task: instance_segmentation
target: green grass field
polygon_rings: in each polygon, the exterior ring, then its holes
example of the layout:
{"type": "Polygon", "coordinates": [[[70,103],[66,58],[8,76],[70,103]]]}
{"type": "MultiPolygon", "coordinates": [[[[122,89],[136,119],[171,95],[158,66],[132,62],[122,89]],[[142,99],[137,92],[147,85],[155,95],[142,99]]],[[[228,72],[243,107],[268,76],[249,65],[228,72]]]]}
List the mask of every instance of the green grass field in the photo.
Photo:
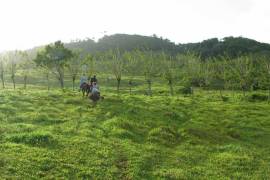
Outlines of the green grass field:
{"type": "Polygon", "coordinates": [[[217,93],[199,90],[192,96],[184,96],[180,94],[171,97],[161,91],[152,97],[145,96],[142,92],[130,96],[127,91],[118,96],[111,88],[103,88],[102,94],[106,98],[93,107],[88,99],[82,99],[80,92],[53,90],[49,92],[35,88],[31,90],[0,90],[0,179],[142,179],[268,179],[270,172],[270,105],[265,101],[250,102],[239,98],[240,94],[226,92],[230,99],[226,102],[221,101],[217,93]]]}

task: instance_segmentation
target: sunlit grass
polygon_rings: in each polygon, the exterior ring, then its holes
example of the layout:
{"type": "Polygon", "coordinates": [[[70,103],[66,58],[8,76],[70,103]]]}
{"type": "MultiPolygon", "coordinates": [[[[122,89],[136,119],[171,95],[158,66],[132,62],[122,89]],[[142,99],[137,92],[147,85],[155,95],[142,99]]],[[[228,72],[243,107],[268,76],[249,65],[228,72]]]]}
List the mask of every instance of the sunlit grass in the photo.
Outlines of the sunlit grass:
{"type": "Polygon", "coordinates": [[[149,97],[138,91],[130,96],[128,91],[117,96],[113,88],[104,87],[102,92],[105,99],[101,101],[94,108],[88,99],[82,98],[80,92],[54,90],[50,91],[37,89],[27,90],[0,90],[0,178],[5,179],[13,178],[28,179],[32,178],[99,179],[267,179],[270,172],[270,122],[269,118],[270,106],[267,101],[261,100],[252,102],[238,98],[238,93],[225,92],[229,99],[226,103],[221,100],[216,92],[197,90],[193,96],[184,96],[180,94],[170,98],[165,87],[154,88],[154,97],[149,97]]]}

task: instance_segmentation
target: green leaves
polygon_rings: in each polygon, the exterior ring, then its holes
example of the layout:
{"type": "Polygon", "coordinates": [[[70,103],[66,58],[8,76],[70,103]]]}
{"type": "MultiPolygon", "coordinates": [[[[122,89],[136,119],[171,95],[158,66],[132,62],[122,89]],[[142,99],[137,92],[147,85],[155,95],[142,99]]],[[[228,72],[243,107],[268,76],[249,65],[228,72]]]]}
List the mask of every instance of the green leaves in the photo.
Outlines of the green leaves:
{"type": "Polygon", "coordinates": [[[52,67],[57,65],[60,66],[64,66],[73,55],[72,51],[71,51],[63,46],[65,45],[60,41],[58,41],[53,44],[55,45],[48,45],[46,46],[44,51],[42,51],[38,52],[36,57],[34,61],[40,66],[45,66],[52,67]]]}
{"type": "Polygon", "coordinates": [[[68,49],[64,47],[64,44],[60,41],[58,41],[53,44],[55,45],[48,45],[46,46],[44,51],[39,52],[34,60],[34,61],[38,66],[45,67],[50,70],[51,70],[53,74],[55,74],[60,83],[62,90],[64,87],[64,68],[67,64],[68,61],[74,56],[71,50],[68,49]]]}

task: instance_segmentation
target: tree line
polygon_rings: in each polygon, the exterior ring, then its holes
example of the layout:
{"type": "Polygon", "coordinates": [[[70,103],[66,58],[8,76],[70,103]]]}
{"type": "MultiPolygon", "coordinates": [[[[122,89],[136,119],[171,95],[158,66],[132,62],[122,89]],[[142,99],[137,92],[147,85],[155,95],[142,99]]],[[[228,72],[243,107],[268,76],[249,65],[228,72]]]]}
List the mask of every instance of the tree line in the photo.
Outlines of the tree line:
{"type": "Polygon", "coordinates": [[[175,94],[175,89],[176,85],[182,85],[184,93],[194,93],[194,87],[199,87],[208,90],[219,90],[220,98],[224,98],[223,92],[226,90],[241,90],[244,97],[248,91],[252,91],[258,89],[268,90],[269,94],[268,98],[270,99],[270,61],[268,56],[254,54],[248,55],[244,55],[234,58],[226,55],[222,56],[203,59],[195,53],[190,52],[173,55],[164,51],[141,50],[123,51],[119,49],[112,49],[104,52],[100,52],[89,54],[82,53],[82,50],[71,50],[65,47],[63,43],[59,41],[47,46],[34,55],[27,52],[16,51],[7,53],[0,57],[0,76],[2,83],[2,87],[5,88],[5,82],[6,74],[9,74],[14,90],[16,87],[16,78],[18,71],[23,76],[24,82],[24,88],[26,88],[29,74],[33,69],[38,69],[47,81],[48,91],[50,87],[51,74],[57,79],[61,88],[65,87],[65,73],[69,73],[73,86],[73,90],[75,87],[75,83],[81,73],[85,73],[90,77],[94,74],[101,73],[112,74],[115,80],[117,92],[119,92],[123,76],[128,77],[130,94],[134,85],[134,78],[138,76],[143,77],[147,86],[147,95],[152,96],[152,84],[157,79],[163,80],[167,85],[169,91],[172,96],[175,94]]]}
{"type": "Polygon", "coordinates": [[[156,35],[150,36],[133,35],[123,34],[116,34],[109,36],[105,36],[96,42],[92,39],[88,39],[75,41],[65,44],[65,46],[71,49],[81,49],[85,53],[89,53],[102,52],[107,51],[111,49],[118,49],[122,51],[130,51],[138,49],[143,50],[146,48],[153,51],[164,51],[171,54],[175,55],[179,53],[186,53],[191,51],[199,55],[201,59],[205,60],[205,59],[217,57],[222,56],[228,56],[231,58],[235,58],[243,55],[252,54],[266,54],[270,55],[270,45],[266,43],[262,43],[254,40],[242,37],[226,37],[222,39],[214,38],[195,43],[177,44],[166,39],[156,35]]]}

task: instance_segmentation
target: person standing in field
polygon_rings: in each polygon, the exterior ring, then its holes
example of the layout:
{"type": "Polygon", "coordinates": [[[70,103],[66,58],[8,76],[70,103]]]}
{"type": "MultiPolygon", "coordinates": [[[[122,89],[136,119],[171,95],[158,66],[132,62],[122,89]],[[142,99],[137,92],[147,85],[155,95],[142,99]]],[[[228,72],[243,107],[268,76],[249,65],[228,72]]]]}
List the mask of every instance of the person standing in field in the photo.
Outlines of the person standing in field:
{"type": "Polygon", "coordinates": [[[99,93],[99,88],[96,82],[93,82],[92,91],[92,93],[99,93]]]}
{"type": "Polygon", "coordinates": [[[91,90],[91,94],[90,92],[89,97],[93,102],[97,102],[100,98],[100,93],[99,88],[96,82],[93,82],[92,89],[91,90]]]}
{"type": "Polygon", "coordinates": [[[85,74],[83,74],[80,80],[80,89],[81,89],[83,84],[86,83],[87,83],[87,78],[85,74]]]}
{"type": "Polygon", "coordinates": [[[98,82],[95,74],[91,79],[90,82],[92,86],[94,84],[92,83],[97,83],[98,82]]]}

